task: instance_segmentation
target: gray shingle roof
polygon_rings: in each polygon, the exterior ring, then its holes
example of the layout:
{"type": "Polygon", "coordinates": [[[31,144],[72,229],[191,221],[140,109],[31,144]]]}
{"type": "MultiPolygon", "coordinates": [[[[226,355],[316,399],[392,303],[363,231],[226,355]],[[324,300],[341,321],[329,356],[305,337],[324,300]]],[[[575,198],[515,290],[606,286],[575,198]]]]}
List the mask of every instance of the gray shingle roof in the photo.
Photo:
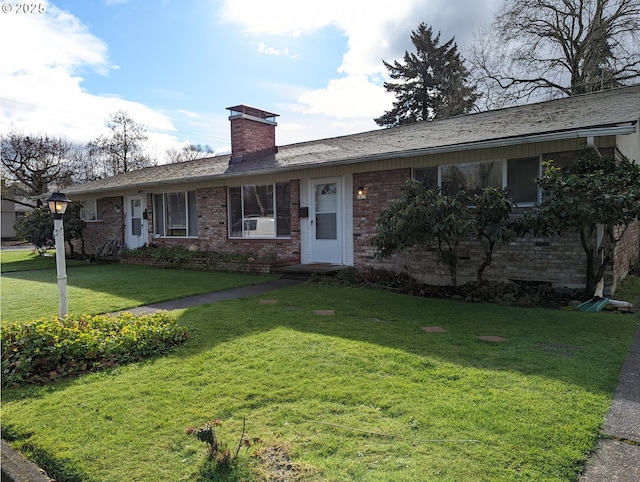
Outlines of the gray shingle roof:
{"type": "Polygon", "coordinates": [[[278,153],[259,159],[229,165],[230,155],[207,158],[188,162],[151,167],[72,187],[67,192],[71,194],[102,192],[155,185],[190,182],[268,172],[366,161],[376,159],[403,157],[424,153],[468,149],[486,146],[492,142],[498,144],[530,142],[543,136],[585,136],[581,131],[636,124],[640,116],[640,84],[629,87],[544,102],[372,131],[351,135],[280,146],[278,153]]]}

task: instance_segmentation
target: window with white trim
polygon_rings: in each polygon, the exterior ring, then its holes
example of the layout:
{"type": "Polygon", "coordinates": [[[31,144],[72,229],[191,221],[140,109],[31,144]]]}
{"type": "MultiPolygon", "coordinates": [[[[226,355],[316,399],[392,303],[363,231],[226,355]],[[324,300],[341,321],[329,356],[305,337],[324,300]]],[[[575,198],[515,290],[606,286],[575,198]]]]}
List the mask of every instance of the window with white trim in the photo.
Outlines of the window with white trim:
{"type": "Polygon", "coordinates": [[[249,185],[230,187],[228,191],[229,197],[229,238],[288,238],[291,234],[290,211],[290,183],[274,183],[273,184],[249,185]]]}
{"type": "Polygon", "coordinates": [[[178,191],[159,194],[154,194],[154,235],[164,237],[198,237],[198,224],[196,191],[178,191]]]}
{"type": "Polygon", "coordinates": [[[441,188],[442,193],[446,195],[454,195],[463,188],[472,194],[478,193],[483,187],[504,187],[508,188],[512,199],[520,205],[534,204],[538,199],[538,188],[535,180],[540,174],[540,162],[539,157],[526,158],[444,165],[436,167],[418,168],[413,169],[413,178],[441,188]]]}
{"type": "Polygon", "coordinates": [[[98,220],[97,211],[97,201],[98,200],[94,199],[89,200],[81,201],[80,206],[81,206],[80,211],[80,215],[82,220],[86,222],[96,221],[98,220]]]}

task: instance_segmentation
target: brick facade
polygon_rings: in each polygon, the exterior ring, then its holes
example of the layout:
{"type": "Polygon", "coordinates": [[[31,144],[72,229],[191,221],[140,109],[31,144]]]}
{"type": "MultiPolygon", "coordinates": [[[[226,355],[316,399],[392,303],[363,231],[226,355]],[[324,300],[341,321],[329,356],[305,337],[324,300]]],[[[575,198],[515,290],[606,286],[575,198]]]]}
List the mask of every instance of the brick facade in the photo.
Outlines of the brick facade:
{"type": "MultiPolygon", "coordinates": [[[[367,200],[357,200],[354,192],[354,267],[358,269],[374,268],[407,273],[422,282],[436,284],[450,284],[450,275],[447,267],[439,262],[435,248],[412,248],[396,255],[389,259],[379,260],[375,258],[375,250],[370,241],[376,233],[376,221],[380,213],[391,201],[399,196],[403,184],[410,176],[410,169],[400,169],[391,171],[354,174],[354,186],[368,186],[367,200]]],[[[550,282],[555,286],[578,288],[584,287],[586,278],[586,258],[578,234],[568,234],[543,238],[528,236],[516,239],[505,245],[496,244],[491,265],[483,272],[486,280],[550,282]]],[[[640,221],[630,227],[617,249],[614,270],[605,277],[607,286],[614,289],[616,283],[628,270],[629,265],[638,260],[640,253],[640,221]]],[[[478,267],[484,257],[483,249],[477,240],[470,238],[459,246],[458,283],[475,280],[478,267]]]]}
{"type": "Polygon", "coordinates": [[[228,109],[232,112],[230,118],[231,139],[232,153],[231,151],[232,162],[240,162],[248,156],[255,155],[264,155],[276,152],[275,130],[276,124],[274,120],[276,114],[269,113],[265,111],[242,105],[228,109]]]}
{"type": "MultiPolygon", "coordinates": [[[[376,233],[376,222],[382,210],[400,194],[402,185],[411,176],[410,168],[353,174],[353,262],[356,269],[377,268],[406,273],[425,283],[449,284],[450,277],[447,267],[437,261],[437,254],[433,248],[415,248],[407,250],[389,259],[377,260],[371,240],[376,233]],[[357,186],[367,186],[367,199],[357,199],[357,186]]],[[[300,180],[292,180],[290,197],[291,227],[291,238],[263,239],[236,239],[228,237],[228,224],[227,187],[197,188],[198,224],[198,238],[153,237],[153,195],[147,194],[149,241],[158,246],[182,246],[193,249],[226,253],[243,253],[271,259],[274,265],[297,264],[301,262],[301,236],[299,210],[300,180]]],[[[484,272],[484,279],[507,281],[512,280],[550,282],[555,286],[584,287],[585,281],[586,259],[578,235],[567,234],[545,238],[527,237],[516,239],[505,245],[496,245],[492,264],[484,272]]],[[[111,197],[98,200],[99,222],[88,223],[85,233],[86,253],[95,253],[95,248],[115,239],[122,245],[124,237],[124,213],[122,197],[111,197]]],[[[640,254],[640,221],[630,226],[617,248],[614,266],[606,276],[606,287],[614,290],[618,280],[625,276],[630,265],[638,261],[640,254]]],[[[477,269],[484,255],[478,240],[470,239],[460,246],[460,258],[458,268],[458,283],[475,280],[477,269]]],[[[543,156],[567,162],[570,156],[563,154],[543,156]]]]}
{"type": "Polygon", "coordinates": [[[636,263],[640,262],[640,221],[636,221],[629,226],[621,239],[617,244],[614,254],[615,258],[615,262],[612,273],[608,273],[612,280],[615,286],[619,280],[624,279],[628,272],[630,267],[636,263]]]}
{"type": "MultiPolygon", "coordinates": [[[[98,221],[92,221],[87,223],[83,233],[85,254],[95,254],[97,248],[110,241],[116,241],[121,247],[124,243],[124,227],[125,221],[124,216],[123,197],[109,197],[97,200],[97,213],[98,221]]],[[[80,248],[79,243],[75,243],[74,248],[79,252],[80,248]]]]}
{"type": "MultiPolygon", "coordinates": [[[[295,180],[291,182],[291,238],[263,239],[233,239],[228,237],[227,194],[227,187],[197,189],[198,223],[198,238],[178,237],[154,237],[153,195],[149,193],[146,198],[148,215],[149,243],[164,247],[179,246],[206,251],[253,254],[260,257],[273,259],[276,265],[300,263],[299,181],[295,180]]],[[[94,254],[97,248],[112,240],[117,240],[121,247],[124,241],[124,227],[125,223],[122,197],[111,197],[98,200],[98,221],[88,223],[84,233],[85,249],[86,254],[94,254]]]]}
{"type": "Polygon", "coordinates": [[[275,147],[275,129],[273,125],[266,124],[248,119],[239,119],[239,121],[231,121],[232,155],[234,157],[247,153],[264,151],[275,147]]]}

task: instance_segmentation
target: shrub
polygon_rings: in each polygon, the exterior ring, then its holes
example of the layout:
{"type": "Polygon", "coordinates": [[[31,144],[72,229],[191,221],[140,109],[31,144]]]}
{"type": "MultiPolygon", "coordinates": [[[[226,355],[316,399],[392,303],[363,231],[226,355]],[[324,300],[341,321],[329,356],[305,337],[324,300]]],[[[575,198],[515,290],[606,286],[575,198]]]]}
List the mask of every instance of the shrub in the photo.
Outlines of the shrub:
{"type": "Polygon", "coordinates": [[[156,261],[164,261],[174,263],[182,263],[192,259],[200,259],[205,258],[223,261],[273,260],[276,256],[263,257],[248,253],[230,253],[207,251],[191,250],[183,246],[169,247],[160,247],[148,246],[132,250],[124,250],[119,256],[126,258],[144,258],[156,261]]]}
{"type": "Polygon", "coordinates": [[[1,347],[2,386],[15,386],[27,383],[42,383],[65,376],[94,371],[164,353],[189,338],[187,329],[178,325],[175,319],[167,312],[139,316],[127,312],[117,315],[70,315],[65,318],[54,317],[50,319],[44,318],[21,324],[2,324],[1,347]]]}
{"type": "Polygon", "coordinates": [[[14,226],[17,237],[33,244],[41,255],[49,248],[53,247],[56,244],[53,236],[53,219],[52,215],[47,207],[38,207],[22,216],[18,217],[14,226]]]}

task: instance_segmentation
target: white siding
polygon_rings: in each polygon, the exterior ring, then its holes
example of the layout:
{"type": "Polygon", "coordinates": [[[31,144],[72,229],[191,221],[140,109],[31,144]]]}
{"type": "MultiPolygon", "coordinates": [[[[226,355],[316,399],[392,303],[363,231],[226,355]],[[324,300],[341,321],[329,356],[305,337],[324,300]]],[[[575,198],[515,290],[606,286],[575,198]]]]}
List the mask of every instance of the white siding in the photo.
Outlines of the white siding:
{"type": "Polygon", "coordinates": [[[630,159],[636,161],[634,162],[640,163],[640,128],[638,125],[635,133],[631,135],[621,136],[617,136],[617,141],[620,152],[625,156],[630,159]]]}
{"type": "MultiPolygon", "coordinates": [[[[310,264],[310,231],[309,218],[300,218],[301,256],[301,264],[310,264]]],[[[300,179],[300,207],[309,207],[309,179],[300,179]]]]}
{"type": "Polygon", "coordinates": [[[354,262],[353,222],[353,176],[351,174],[343,176],[343,184],[344,200],[343,204],[344,208],[343,219],[343,253],[344,265],[353,266],[354,262]]]}

